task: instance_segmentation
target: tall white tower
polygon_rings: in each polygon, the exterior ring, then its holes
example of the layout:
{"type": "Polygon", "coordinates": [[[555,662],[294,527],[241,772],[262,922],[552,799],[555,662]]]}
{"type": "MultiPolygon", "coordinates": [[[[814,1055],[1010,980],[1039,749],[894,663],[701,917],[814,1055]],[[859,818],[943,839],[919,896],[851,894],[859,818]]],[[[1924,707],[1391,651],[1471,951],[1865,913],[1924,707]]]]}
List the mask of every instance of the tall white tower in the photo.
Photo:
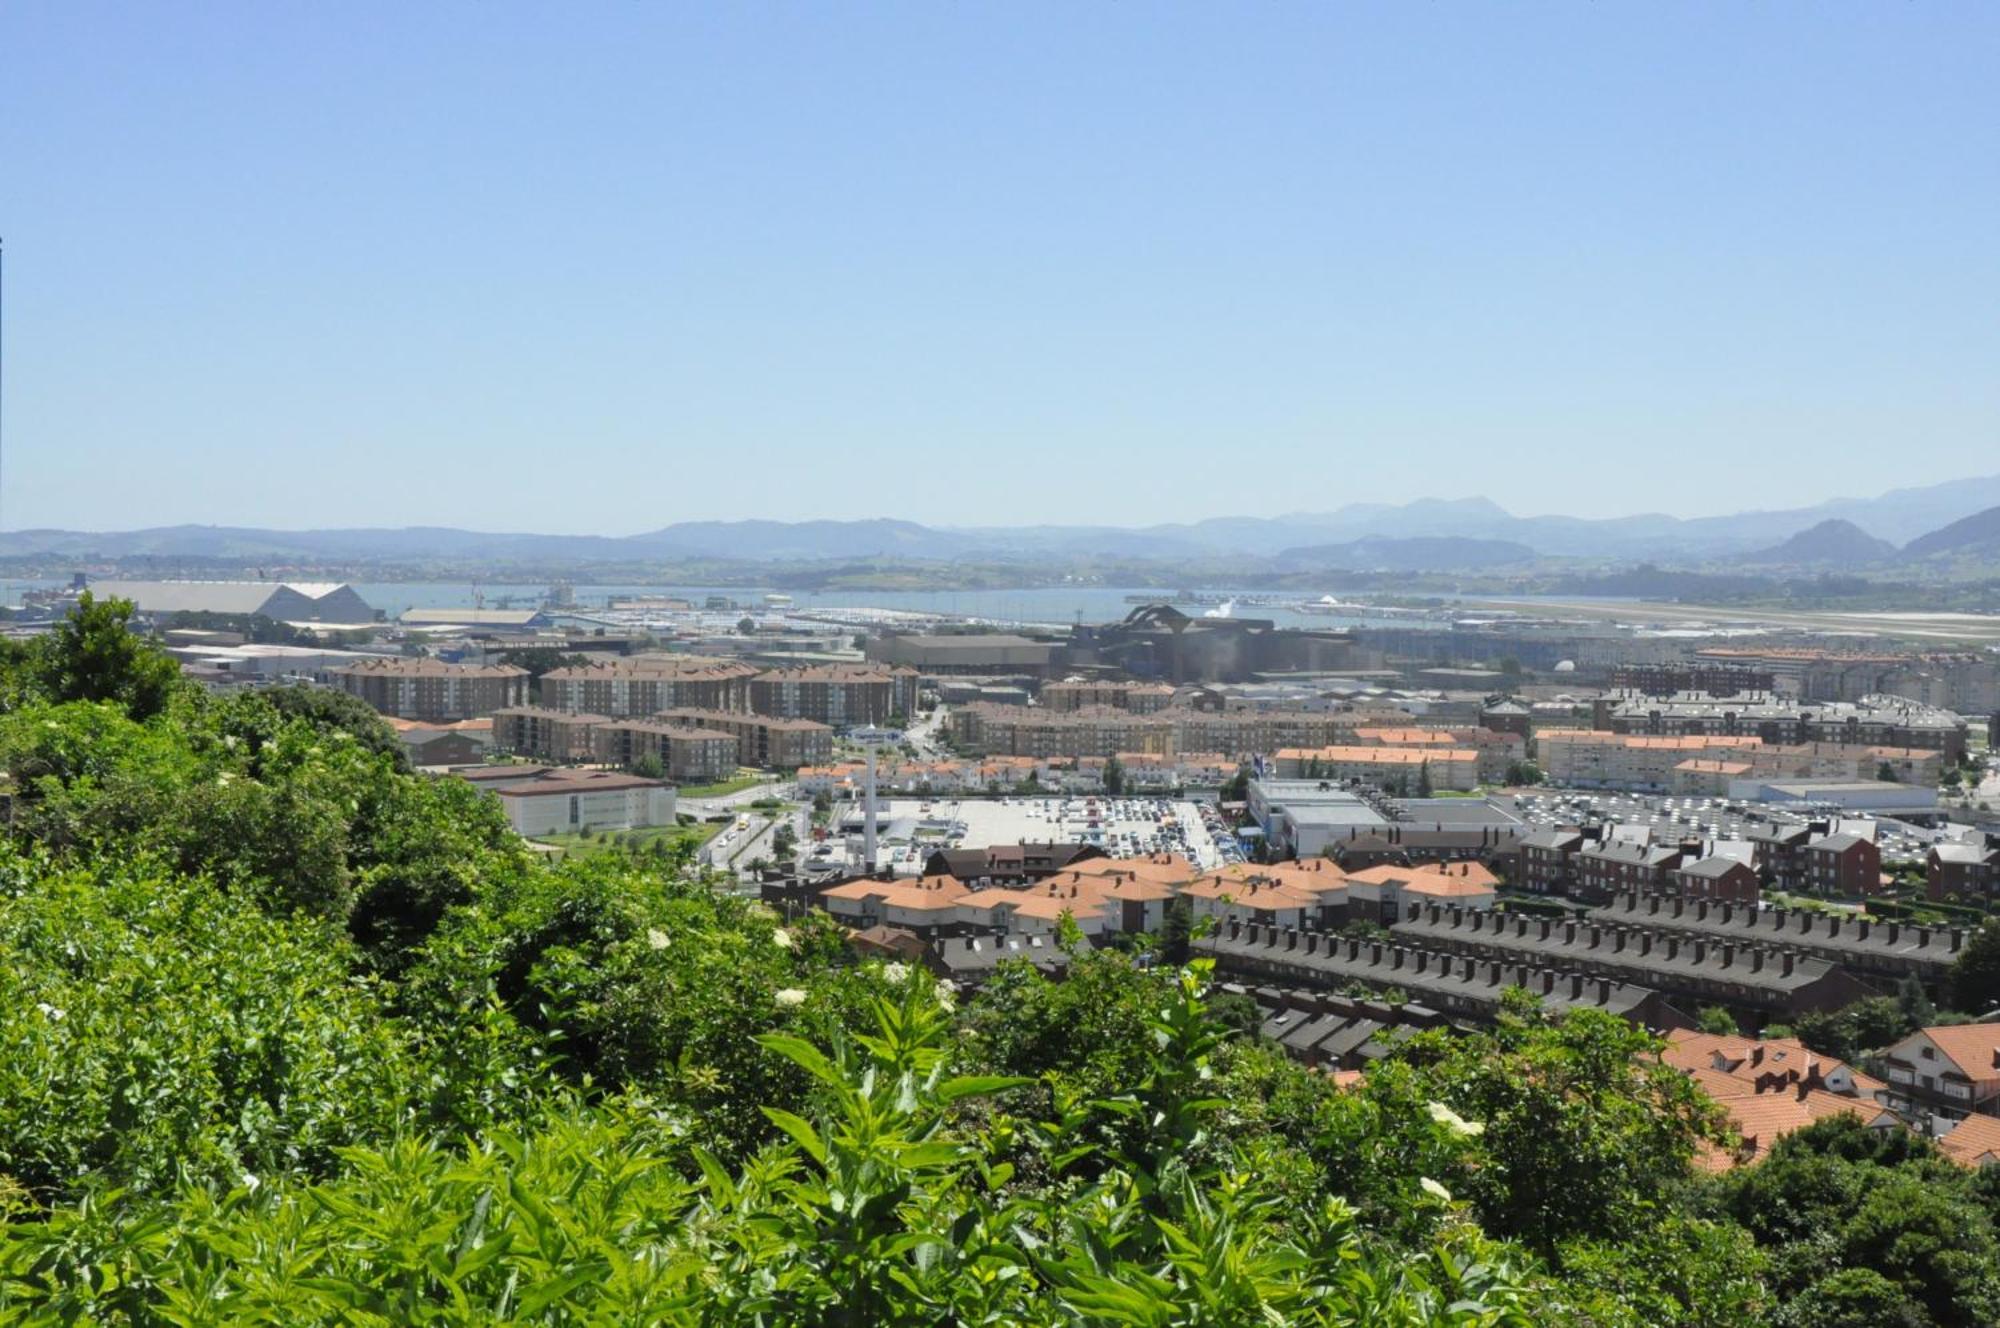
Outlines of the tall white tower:
{"type": "Polygon", "coordinates": [[[891,735],[871,725],[856,732],[852,737],[866,748],[867,757],[863,799],[864,830],[863,869],[866,874],[873,875],[878,867],[878,836],[877,771],[878,749],[891,735]]]}

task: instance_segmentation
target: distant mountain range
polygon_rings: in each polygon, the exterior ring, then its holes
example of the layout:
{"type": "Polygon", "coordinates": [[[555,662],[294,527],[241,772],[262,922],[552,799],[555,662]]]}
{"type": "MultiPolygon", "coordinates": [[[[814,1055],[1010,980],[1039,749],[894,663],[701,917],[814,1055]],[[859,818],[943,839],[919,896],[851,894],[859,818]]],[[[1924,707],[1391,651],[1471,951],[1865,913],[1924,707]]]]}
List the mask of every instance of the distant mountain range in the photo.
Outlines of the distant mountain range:
{"type": "Polygon", "coordinates": [[[1092,557],[1168,560],[1242,556],[1300,569],[1437,570],[1492,568],[1546,558],[1858,567],[1905,558],[2000,556],[2000,474],[1797,508],[1688,519],[1659,515],[1601,518],[1562,516],[1517,517],[1486,498],[1350,504],[1327,513],[1217,519],[1134,528],[1063,526],[946,529],[903,520],[682,522],[632,536],[577,536],[479,532],[440,527],[290,531],[185,525],[118,533],[30,530],[0,533],[0,556],[248,560],[347,563],[433,560],[574,563],[704,559],[753,562],[875,558],[1035,560],[1092,557]]]}

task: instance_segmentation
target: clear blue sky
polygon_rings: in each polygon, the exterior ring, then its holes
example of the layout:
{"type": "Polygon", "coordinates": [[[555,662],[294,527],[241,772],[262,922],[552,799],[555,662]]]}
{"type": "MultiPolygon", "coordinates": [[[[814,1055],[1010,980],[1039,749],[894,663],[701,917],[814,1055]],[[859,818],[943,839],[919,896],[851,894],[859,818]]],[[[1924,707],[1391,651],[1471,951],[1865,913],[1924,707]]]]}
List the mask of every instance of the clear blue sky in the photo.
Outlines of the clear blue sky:
{"type": "Polygon", "coordinates": [[[288,526],[430,524],[620,534],[691,518],[899,515],[942,524],[1084,521],[1123,524],[1483,493],[1521,513],[1709,512],[1791,505],[2000,469],[2000,3],[1964,2],[1025,4],[122,4],[13,0],[0,7],[0,228],[7,254],[5,525],[116,528],[190,521],[288,526]]]}

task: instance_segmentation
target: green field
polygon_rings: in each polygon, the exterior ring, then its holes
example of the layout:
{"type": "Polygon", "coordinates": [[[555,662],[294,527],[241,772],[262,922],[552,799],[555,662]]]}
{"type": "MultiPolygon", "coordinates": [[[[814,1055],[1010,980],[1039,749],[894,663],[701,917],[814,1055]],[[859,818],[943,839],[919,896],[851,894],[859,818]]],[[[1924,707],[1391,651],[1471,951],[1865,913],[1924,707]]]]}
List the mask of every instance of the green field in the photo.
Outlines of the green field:
{"type": "Polygon", "coordinates": [[[722,821],[684,826],[661,826],[628,831],[603,830],[595,832],[588,838],[576,833],[537,836],[534,842],[561,849],[565,857],[587,858],[629,845],[641,852],[650,852],[655,844],[684,841],[692,848],[699,848],[723,829],[722,821]]]}
{"type": "Polygon", "coordinates": [[[725,796],[743,791],[766,781],[770,777],[755,772],[743,771],[732,779],[704,785],[680,785],[677,790],[677,796],[688,798],[709,798],[725,796]]]}

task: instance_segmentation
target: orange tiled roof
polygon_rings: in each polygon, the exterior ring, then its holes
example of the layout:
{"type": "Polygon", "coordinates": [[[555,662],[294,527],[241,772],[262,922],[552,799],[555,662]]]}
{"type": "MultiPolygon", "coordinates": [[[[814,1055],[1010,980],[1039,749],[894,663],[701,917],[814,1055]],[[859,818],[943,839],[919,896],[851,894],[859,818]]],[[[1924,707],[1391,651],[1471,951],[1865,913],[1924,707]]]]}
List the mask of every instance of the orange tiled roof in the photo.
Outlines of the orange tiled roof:
{"type": "Polygon", "coordinates": [[[2000,1119],[1975,1113],[1960,1120],[1949,1133],[1937,1141],[1947,1157],[1966,1166],[1982,1166],[1987,1158],[2000,1159],[2000,1119]]]}
{"type": "Polygon", "coordinates": [[[948,876],[933,876],[914,882],[887,882],[871,879],[855,880],[823,891],[823,898],[861,902],[873,898],[880,899],[885,906],[917,911],[934,911],[952,908],[970,891],[962,883],[948,876]]]}
{"type": "Polygon", "coordinates": [[[1974,1084],[2000,1080],[2000,1065],[1996,1065],[1996,1053],[2000,1053],[2000,1024],[1973,1024],[1931,1027],[1921,1030],[1974,1084]]]}

